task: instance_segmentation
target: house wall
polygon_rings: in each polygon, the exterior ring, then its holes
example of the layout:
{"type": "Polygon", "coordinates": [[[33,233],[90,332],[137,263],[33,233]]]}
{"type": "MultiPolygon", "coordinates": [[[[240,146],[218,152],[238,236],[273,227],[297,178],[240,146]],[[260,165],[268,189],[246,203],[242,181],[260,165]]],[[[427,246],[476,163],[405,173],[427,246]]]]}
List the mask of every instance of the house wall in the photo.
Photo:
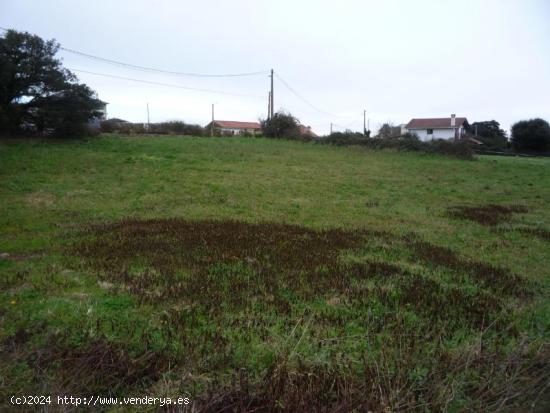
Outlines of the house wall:
{"type": "Polygon", "coordinates": [[[244,134],[242,133],[248,132],[252,134],[255,134],[256,130],[252,129],[245,129],[225,128],[219,128],[219,130],[223,133],[227,133],[227,132],[231,133],[235,135],[244,134]]]}
{"type": "Polygon", "coordinates": [[[106,120],[107,118],[107,109],[106,105],[103,105],[102,107],[98,109],[99,114],[100,112],[99,120],[106,120]]]}
{"type": "MultiPolygon", "coordinates": [[[[446,128],[444,129],[433,129],[433,134],[429,135],[427,132],[427,129],[411,129],[407,130],[411,133],[415,133],[422,141],[427,141],[435,139],[455,139],[455,133],[454,129],[446,128]]],[[[463,134],[463,129],[461,126],[459,129],[459,136],[463,134]]]]}

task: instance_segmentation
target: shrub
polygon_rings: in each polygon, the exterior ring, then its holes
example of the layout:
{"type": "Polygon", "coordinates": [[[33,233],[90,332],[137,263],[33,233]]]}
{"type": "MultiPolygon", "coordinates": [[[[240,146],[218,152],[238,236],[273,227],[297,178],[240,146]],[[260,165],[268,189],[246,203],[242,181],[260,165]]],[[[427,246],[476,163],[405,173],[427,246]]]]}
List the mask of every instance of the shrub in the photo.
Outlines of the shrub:
{"type": "Polygon", "coordinates": [[[117,125],[113,122],[108,120],[105,120],[100,122],[100,131],[103,133],[112,133],[116,131],[116,129],[117,125]]]}
{"type": "Polygon", "coordinates": [[[301,135],[298,119],[289,113],[283,112],[276,112],[271,119],[261,120],[262,132],[265,137],[273,138],[300,139],[301,135]]]}
{"type": "Polygon", "coordinates": [[[547,121],[539,118],[534,119],[519,121],[512,126],[512,146],[516,151],[537,152],[544,152],[550,150],[550,126],[547,121]]]}
{"type": "Polygon", "coordinates": [[[101,131],[105,133],[116,133],[132,135],[137,134],[146,134],[144,133],[157,134],[183,135],[204,136],[205,134],[204,128],[198,125],[188,124],[182,121],[173,121],[149,124],[149,127],[141,123],[133,123],[109,120],[101,122],[101,131]]]}
{"type": "Polygon", "coordinates": [[[116,132],[129,135],[142,134],[146,132],[146,128],[143,124],[135,123],[123,123],[118,125],[116,132]]]}
{"type": "Polygon", "coordinates": [[[462,159],[473,159],[473,151],[471,147],[466,140],[461,140],[457,141],[441,140],[435,140],[428,143],[428,152],[429,152],[451,156],[462,159]]]}
{"type": "Polygon", "coordinates": [[[168,122],[164,122],[152,124],[150,126],[150,133],[163,134],[192,135],[197,136],[201,136],[205,133],[202,127],[198,125],[187,124],[182,121],[170,121],[168,122]]]}
{"type": "Polygon", "coordinates": [[[437,140],[426,142],[422,142],[416,134],[407,133],[401,137],[393,139],[389,139],[380,137],[374,138],[366,138],[363,134],[355,132],[336,132],[318,141],[324,144],[331,144],[340,146],[359,145],[374,149],[391,149],[401,151],[408,151],[441,154],[462,159],[473,159],[473,151],[467,141],[463,140],[459,141],[437,140]]]}
{"type": "Polygon", "coordinates": [[[328,136],[322,139],[321,143],[331,144],[340,146],[353,145],[365,145],[368,143],[368,139],[362,133],[356,132],[347,131],[345,132],[334,132],[328,136]]]}
{"type": "Polygon", "coordinates": [[[58,138],[80,138],[88,136],[93,136],[98,134],[96,129],[85,123],[78,121],[65,120],[65,121],[59,123],[59,125],[54,128],[51,133],[51,136],[58,138]]]}

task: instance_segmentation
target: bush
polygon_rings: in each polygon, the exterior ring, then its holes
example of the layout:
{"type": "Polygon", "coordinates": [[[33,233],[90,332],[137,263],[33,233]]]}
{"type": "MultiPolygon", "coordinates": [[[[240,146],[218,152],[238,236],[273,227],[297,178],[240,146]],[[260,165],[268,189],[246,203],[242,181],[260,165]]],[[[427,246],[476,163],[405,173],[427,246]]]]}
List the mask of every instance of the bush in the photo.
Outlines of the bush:
{"type": "Polygon", "coordinates": [[[393,139],[388,139],[380,137],[374,138],[366,138],[363,134],[355,132],[336,132],[318,141],[324,144],[331,144],[340,146],[359,145],[374,149],[391,149],[401,151],[423,152],[426,153],[441,154],[462,159],[473,159],[474,152],[467,141],[463,140],[459,141],[437,140],[426,142],[422,142],[416,134],[407,133],[401,137],[393,139]]]}
{"type": "Polygon", "coordinates": [[[144,125],[143,124],[135,123],[120,123],[115,130],[115,132],[122,134],[129,135],[141,134],[146,133],[146,129],[144,125]]]}
{"type": "Polygon", "coordinates": [[[442,140],[435,140],[428,143],[428,152],[446,155],[462,159],[473,159],[473,151],[470,145],[467,141],[463,140],[456,141],[442,140]]]}
{"type": "Polygon", "coordinates": [[[149,133],[160,134],[183,135],[204,136],[204,130],[201,126],[188,124],[182,121],[171,121],[167,122],[157,123],[150,125],[149,133]]]}
{"type": "Polygon", "coordinates": [[[535,152],[545,152],[550,150],[550,125],[545,120],[538,118],[535,119],[519,121],[512,126],[512,146],[516,151],[535,152]]]}
{"type": "Polygon", "coordinates": [[[321,140],[322,143],[331,144],[339,146],[358,145],[364,145],[368,144],[368,139],[362,133],[356,132],[347,131],[345,132],[334,132],[321,140]]]}
{"type": "Polygon", "coordinates": [[[85,123],[78,121],[64,120],[66,121],[62,122],[51,131],[51,136],[58,138],[79,138],[93,136],[98,134],[98,131],[89,125],[85,123]]]}
{"type": "Polygon", "coordinates": [[[188,124],[182,121],[173,121],[149,124],[149,127],[141,123],[133,123],[107,120],[102,122],[101,123],[101,131],[105,133],[113,133],[113,132],[130,135],[139,134],[158,134],[181,135],[204,136],[205,132],[204,128],[198,125],[188,124]]]}
{"type": "Polygon", "coordinates": [[[272,138],[301,139],[301,134],[298,119],[293,116],[289,113],[281,112],[276,112],[271,119],[261,120],[262,132],[265,137],[272,138]]]}
{"type": "Polygon", "coordinates": [[[100,131],[103,133],[112,133],[116,131],[117,126],[118,125],[113,122],[108,120],[105,120],[100,122],[100,131]]]}

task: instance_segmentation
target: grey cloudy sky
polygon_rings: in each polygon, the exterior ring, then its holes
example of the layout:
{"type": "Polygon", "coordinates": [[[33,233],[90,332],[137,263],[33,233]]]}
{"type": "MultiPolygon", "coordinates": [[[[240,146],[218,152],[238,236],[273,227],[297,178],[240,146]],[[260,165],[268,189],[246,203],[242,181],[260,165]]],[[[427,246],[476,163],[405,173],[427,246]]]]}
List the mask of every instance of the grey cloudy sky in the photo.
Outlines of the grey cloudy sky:
{"type": "MultiPolygon", "coordinates": [[[[173,71],[218,74],[275,70],[298,94],[314,105],[314,109],[295,96],[279,79],[275,78],[275,108],[289,111],[319,133],[327,133],[331,122],[338,128],[362,129],[362,113],[365,108],[373,130],[383,122],[405,123],[413,117],[443,117],[455,113],[472,121],[497,119],[506,130],[518,119],[540,117],[550,120],[550,0],[512,1],[354,1],[244,0],[220,1],[130,0],[126,1],[0,0],[0,26],[34,33],[48,39],[54,38],[65,47],[114,60],[173,71]]],[[[109,102],[108,115],[134,121],[146,121],[146,102],[150,103],[151,121],[178,119],[205,125],[210,120],[210,104],[216,102],[216,118],[227,120],[255,120],[266,115],[269,80],[266,74],[240,78],[200,78],[150,73],[108,64],[61,51],[65,67],[93,72],[195,88],[216,90],[251,96],[224,95],[171,87],[157,86],[77,72],[78,78],[97,91],[101,99],[109,102]]]]}

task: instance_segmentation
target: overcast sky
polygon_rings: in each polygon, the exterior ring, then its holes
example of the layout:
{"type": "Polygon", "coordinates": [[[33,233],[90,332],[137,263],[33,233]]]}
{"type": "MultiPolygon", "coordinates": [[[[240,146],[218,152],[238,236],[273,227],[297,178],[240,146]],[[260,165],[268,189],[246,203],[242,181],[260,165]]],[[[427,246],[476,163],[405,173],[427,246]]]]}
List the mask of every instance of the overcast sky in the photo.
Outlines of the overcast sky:
{"type": "Polygon", "coordinates": [[[210,120],[212,103],[216,103],[216,119],[253,121],[266,116],[269,85],[268,70],[272,68],[297,93],[316,108],[311,107],[295,95],[276,77],[275,82],[275,108],[289,111],[319,133],[327,133],[332,121],[337,129],[349,128],[361,130],[364,108],[374,131],[382,122],[405,123],[414,117],[466,116],[470,122],[495,119],[506,129],[519,119],[541,117],[550,121],[550,1],[440,1],[364,1],[232,0],[228,1],[108,0],[83,1],[73,0],[0,0],[0,26],[33,33],[48,39],[54,38],[64,47],[113,60],[172,71],[211,74],[266,72],[255,76],[223,78],[199,78],[137,71],[60,51],[65,66],[86,71],[188,87],[221,91],[245,96],[237,96],[146,84],[77,72],[79,79],[97,91],[100,98],[108,102],[108,115],[138,122],[147,121],[146,105],[149,101],[151,122],[177,119],[205,125],[210,120]]]}

